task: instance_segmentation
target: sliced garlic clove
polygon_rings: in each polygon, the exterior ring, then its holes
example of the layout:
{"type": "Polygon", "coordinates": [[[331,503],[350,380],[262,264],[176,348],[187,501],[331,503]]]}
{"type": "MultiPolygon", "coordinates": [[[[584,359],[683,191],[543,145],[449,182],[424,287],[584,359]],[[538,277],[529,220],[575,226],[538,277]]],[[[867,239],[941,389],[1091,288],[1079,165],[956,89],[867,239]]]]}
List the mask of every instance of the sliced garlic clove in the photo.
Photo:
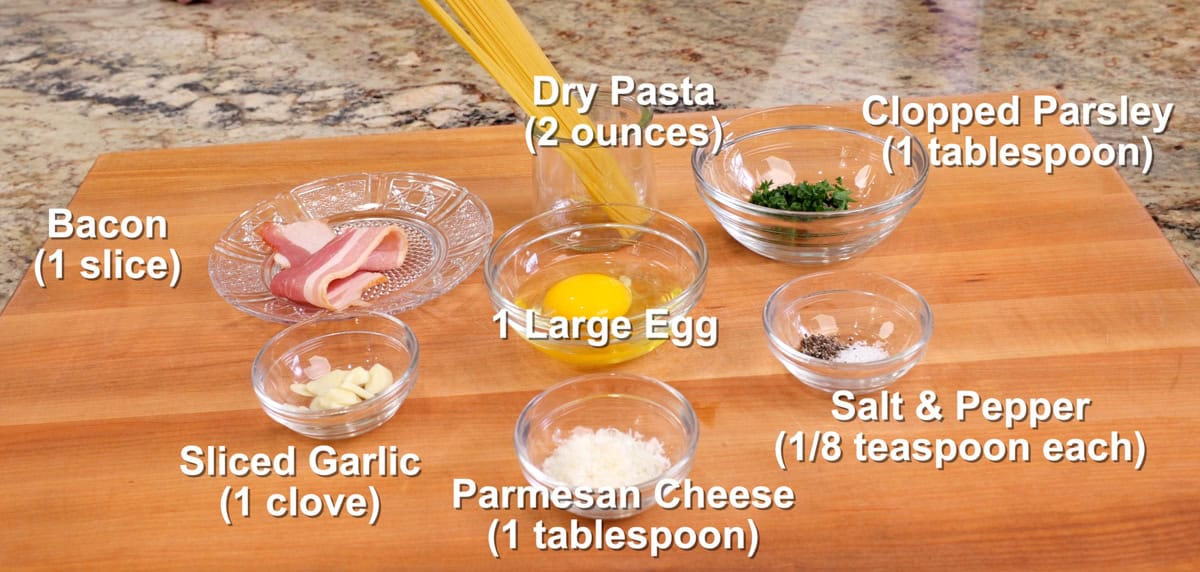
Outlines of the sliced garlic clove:
{"type": "Polygon", "coordinates": [[[367,370],[361,367],[356,367],[350,371],[340,385],[353,384],[361,387],[367,384],[370,378],[367,370]]]}
{"type": "Polygon", "coordinates": [[[347,376],[347,372],[340,370],[334,370],[307,384],[307,388],[309,392],[316,396],[323,395],[331,389],[340,386],[347,376]]]}
{"type": "Polygon", "coordinates": [[[324,396],[338,406],[348,406],[356,404],[361,401],[358,396],[351,392],[340,387],[336,387],[329,390],[327,394],[324,396]]]}
{"type": "Polygon", "coordinates": [[[395,379],[392,373],[387,367],[377,363],[372,366],[369,372],[369,380],[364,388],[373,395],[379,393],[394,383],[395,379]]]}
{"type": "Polygon", "coordinates": [[[352,384],[345,384],[339,387],[351,392],[364,400],[369,399],[375,395],[374,393],[368,391],[362,387],[352,384]]]}

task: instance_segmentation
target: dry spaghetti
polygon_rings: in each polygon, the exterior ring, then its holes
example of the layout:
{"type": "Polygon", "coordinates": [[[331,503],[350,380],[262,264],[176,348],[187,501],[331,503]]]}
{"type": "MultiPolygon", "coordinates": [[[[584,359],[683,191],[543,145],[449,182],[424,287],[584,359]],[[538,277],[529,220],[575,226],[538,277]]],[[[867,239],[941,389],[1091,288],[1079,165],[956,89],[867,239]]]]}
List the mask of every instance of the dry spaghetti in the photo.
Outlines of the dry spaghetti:
{"type": "MultiPolygon", "coordinates": [[[[534,105],[534,76],[552,77],[561,84],[562,78],[508,2],[501,0],[445,0],[454,15],[446,11],[437,0],[418,0],[435,19],[498,83],[526,113],[532,116],[550,116],[569,131],[580,125],[595,128],[591,121],[576,110],[559,102],[544,106],[534,105]]],[[[586,188],[590,197],[597,203],[637,204],[638,195],[610,152],[600,147],[580,147],[568,145],[559,147],[566,161],[586,188]]],[[[624,222],[641,222],[634,217],[610,208],[610,215],[616,220],[624,222]]]]}

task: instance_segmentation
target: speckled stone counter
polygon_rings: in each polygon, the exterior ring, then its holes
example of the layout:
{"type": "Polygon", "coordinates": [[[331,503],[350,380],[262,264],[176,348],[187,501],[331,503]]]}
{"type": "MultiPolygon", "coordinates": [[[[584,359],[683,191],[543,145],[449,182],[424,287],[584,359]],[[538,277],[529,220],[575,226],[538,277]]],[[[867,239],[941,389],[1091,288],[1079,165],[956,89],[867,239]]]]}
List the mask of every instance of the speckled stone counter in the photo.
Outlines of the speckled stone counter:
{"type": "MultiPolygon", "coordinates": [[[[517,121],[515,108],[492,80],[414,3],[382,0],[255,3],[232,0],[185,5],[163,0],[33,2],[14,0],[0,4],[0,192],[0,306],[6,301],[46,236],[46,209],[67,204],[97,155],[114,151],[483,125],[517,121]]],[[[1177,104],[1168,132],[1155,138],[1156,158],[1149,176],[1129,168],[1121,173],[1194,272],[1200,275],[1200,191],[1193,178],[1200,168],[1200,5],[1132,0],[1111,4],[1084,0],[987,2],[930,0],[883,3],[866,0],[800,0],[661,2],[524,1],[513,1],[565,77],[594,80],[621,73],[646,81],[678,81],[685,77],[714,84],[721,108],[859,100],[874,93],[910,96],[1056,87],[1069,102],[1114,101],[1124,94],[1140,101],[1177,104]]],[[[1099,142],[1135,141],[1142,133],[1131,128],[1091,128],[1099,142]]]]}

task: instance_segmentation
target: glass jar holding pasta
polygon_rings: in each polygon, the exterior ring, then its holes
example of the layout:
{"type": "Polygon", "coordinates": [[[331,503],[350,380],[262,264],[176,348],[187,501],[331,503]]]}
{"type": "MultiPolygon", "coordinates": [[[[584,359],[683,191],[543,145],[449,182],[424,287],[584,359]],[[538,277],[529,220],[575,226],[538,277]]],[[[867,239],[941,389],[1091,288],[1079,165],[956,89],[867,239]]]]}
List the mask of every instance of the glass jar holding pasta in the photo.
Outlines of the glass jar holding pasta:
{"type": "Polygon", "coordinates": [[[653,112],[628,97],[622,97],[614,107],[611,93],[601,91],[581,122],[574,125],[556,124],[553,138],[558,146],[540,145],[534,158],[534,214],[556,209],[592,204],[631,204],[654,207],[654,170],[650,147],[643,145],[641,135],[650,122],[653,112]]]}

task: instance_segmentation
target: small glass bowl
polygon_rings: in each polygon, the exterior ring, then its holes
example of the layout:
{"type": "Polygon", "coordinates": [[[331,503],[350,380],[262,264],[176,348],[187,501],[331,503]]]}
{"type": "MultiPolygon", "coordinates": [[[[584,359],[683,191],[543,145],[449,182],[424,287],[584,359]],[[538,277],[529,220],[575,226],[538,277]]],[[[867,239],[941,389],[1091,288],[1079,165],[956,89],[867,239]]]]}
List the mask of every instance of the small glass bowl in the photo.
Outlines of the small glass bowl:
{"type": "Polygon", "coordinates": [[[324,314],[290,326],[271,338],[260,351],[252,366],[252,385],[263,409],[274,420],[300,434],[317,439],[329,440],[349,438],[374,430],[394,416],[416,382],[419,351],[418,342],[410,328],[400,320],[385,314],[369,313],[352,317],[324,314]],[[388,368],[396,378],[395,382],[376,395],[357,404],[333,410],[311,410],[306,408],[313,399],[293,392],[290,384],[310,382],[303,371],[312,356],[321,356],[329,360],[332,369],[347,369],[360,366],[368,369],[378,363],[388,368]]]}
{"type": "MultiPolygon", "coordinates": [[[[597,203],[595,192],[609,198],[606,202],[628,203],[656,207],[653,155],[651,146],[638,144],[578,145],[572,137],[568,126],[558,125],[554,145],[540,147],[534,157],[533,171],[534,197],[534,214],[556,209],[597,203]],[[582,164],[586,170],[605,173],[603,177],[594,177],[592,183],[604,187],[599,189],[589,187],[579,176],[576,170],[582,164]]],[[[621,131],[624,126],[636,126],[643,130],[651,123],[652,113],[650,109],[637,103],[633,97],[623,96],[617,98],[618,105],[614,106],[612,93],[601,89],[586,116],[600,134],[621,131]]],[[[543,134],[538,124],[534,130],[540,141],[543,134]]]]}
{"type": "Polygon", "coordinates": [[[520,299],[535,281],[550,282],[548,275],[560,280],[573,273],[603,272],[619,263],[642,268],[657,268],[658,277],[678,285],[678,292],[656,307],[666,312],[656,320],[669,320],[686,316],[699,300],[704,290],[708,261],[707,249],[701,236],[685,221],[663,211],[635,205],[585,205],[546,212],[520,223],[503,234],[492,247],[485,259],[484,276],[494,310],[507,312],[509,326],[542,352],[558,360],[585,367],[621,363],[641,356],[657,348],[666,339],[649,339],[645,314],[629,316],[631,331],[625,339],[613,340],[601,347],[593,347],[587,339],[544,339],[551,330],[551,319],[536,312],[532,302],[520,299]],[[533,320],[529,320],[527,310],[534,310],[533,320]]]}
{"type": "Polygon", "coordinates": [[[609,373],[585,375],[566,380],[547,389],[531,400],[521,413],[514,430],[514,444],[523,474],[532,485],[549,488],[562,487],[569,489],[587,485],[558,481],[542,470],[545,461],[557,448],[560,440],[571,434],[576,427],[595,429],[612,428],[623,432],[634,431],[647,440],[653,438],[660,442],[671,464],[667,470],[655,478],[634,485],[640,492],[640,506],[615,509],[583,508],[577,503],[568,511],[586,518],[618,519],[635,515],[655,505],[654,490],[658,482],[664,479],[682,480],[690,471],[699,437],[699,424],[692,407],[685,397],[667,384],[651,378],[628,374],[609,373]]]}
{"type": "Polygon", "coordinates": [[[912,134],[902,128],[890,126],[873,127],[865,123],[860,114],[834,107],[790,106],[755,112],[723,123],[724,140],[718,150],[714,144],[696,148],[692,157],[693,173],[699,193],[725,232],[753,252],[782,262],[823,264],[846,260],[865,252],[887,237],[921,198],[929,167],[923,145],[915,138],[908,140],[912,152],[909,166],[899,146],[912,134]],[[749,197],[763,180],[772,180],[775,184],[828,181],[833,184],[839,176],[855,201],[844,211],[796,212],[750,204],[749,197]],[[894,174],[888,174],[885,159],[889,161],[894,174]]]}
{"type": "Polygon", "coordinates": [[[796,378],[807,385],[825,391],[849,390],[858,393],[874,391],[894,383],[920,361],[932,334],[933,320],[930,308],[921,295],[903,283],[879,274],[853,271],[825,271],[794,279],[777,288],[768,299],[763,311],[764,326],[772,353],[796,378]],[[886,350],[888,358],[859,363],[845,363],[813,357],[799,350],[806,334],[835,336],[844,342],[851,340],[886,350]]]}

